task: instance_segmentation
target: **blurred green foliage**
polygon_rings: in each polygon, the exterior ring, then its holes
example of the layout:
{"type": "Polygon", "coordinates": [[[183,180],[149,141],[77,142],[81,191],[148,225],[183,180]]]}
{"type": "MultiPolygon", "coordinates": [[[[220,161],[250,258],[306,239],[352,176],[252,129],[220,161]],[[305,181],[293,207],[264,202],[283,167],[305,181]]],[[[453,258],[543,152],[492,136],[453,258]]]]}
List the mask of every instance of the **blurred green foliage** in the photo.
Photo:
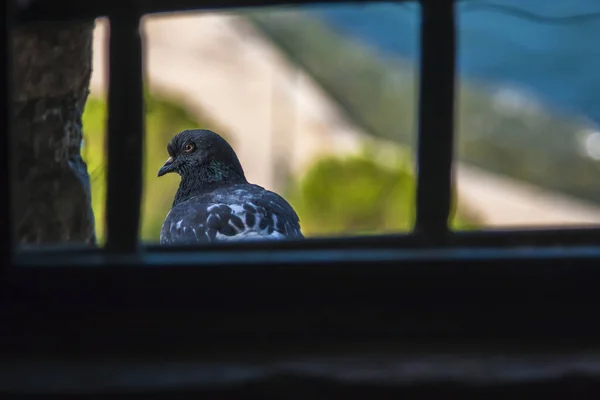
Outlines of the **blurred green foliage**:
{"type": "Polygon", "coordinates": [[[301,219],[302,228],[306,235],[358,234],[388,233],[411,230],[413,223],[414,178],[408,170],[402,167],[390,168],[379,165],[373,158],[362,155],[355,155],[344,158],[329,157],[319,160],[307,172],[290,194],[289,199],[296,209],[301,219]]]}
{"type": "MultiPolygon", "coordinates": [[[[175,174],[169,174],[157,179],[157,171],[168,157],[166,146],[169,140],[181,130],[203,128],[212,129],[227,137],[227,133],[206,118],[197,118],[176,102],[165,98],[155,97],[146,91],[145,96],[146,118],[146,137],[144,145],[144,186],[142,206],[141,237],[143,241],[158,241],[162,223],[171,206],[180,178],[175,174]]],[[[103,244],[105,240],[105,234],[106,154],[104,149],[106,128],[106,101],[100,98],[90,97],[87,102],[83,117],[84,140],[82,155],[87,163],[92,183],[92,205],[94,210],[98,243],[103,244]]]]}
{"type": "MultiPolygon", "coordinates": [[[[493,94],[497,88],[488,87],[486,83],[458,79],[456,153],[460,161],[494,172],[600,203],[600,187],[597,183],[600,175],[600,163],[582,155],[580,132],[594,127],[583,118],[547,108],[539,104],[511,104],[501,101],[493,94]]],[[[286,9],[270,11],[249,11],[245,15],[295,63],[302,67],[339,105],[349,119],[369,133],[414,148],[416,137],[416,114],[418,71],[412,63],[380,53],[351,37],[348,33],[337,30],[307,12],[286,9]]]]}
{"type": "MultiPolygon", "coordinates": [[[[355,234],[379,234],[409,231],[413,229],[415,217],[415,200],[416,180],[407,156],[394,159],[378,156],[367,149],[364,153],[345,157],[325,157],[318,160],[289,192],[288,199],[298,212],[305,235],[316,236],[355,234]]],[[[453,211],[450,220],[453,227],[463,229],[469,229],[479,225],[476,217],[453,211]]]]}

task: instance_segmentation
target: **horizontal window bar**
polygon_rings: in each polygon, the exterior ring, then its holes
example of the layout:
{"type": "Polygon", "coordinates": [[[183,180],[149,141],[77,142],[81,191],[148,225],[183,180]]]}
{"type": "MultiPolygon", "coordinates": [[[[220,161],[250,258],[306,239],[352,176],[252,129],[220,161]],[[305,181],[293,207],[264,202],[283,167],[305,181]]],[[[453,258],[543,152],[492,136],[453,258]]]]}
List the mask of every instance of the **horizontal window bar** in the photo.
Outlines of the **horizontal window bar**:
{"type": "Polygon", "coordinates": [[[415,230],[431,236],[432,240],[441,240],[448,232],[448,221],[451,203],[451,186],[454,126],[455,35],[454,7],[451,1],[424,1],[421,14],[421,53],[417,163],[416,219],[415,230]]]}
{"type": "Polygon", "coordinates": [[[79,252],[39,252],[21,253],[16,256],[16,262],[19,268],[38,267],[74,267],[83,266],[84,269],[92,267],[104,267],[108,268],[118,265],[157,267],[196,266],[197,267],[244,266],[263,267],[271,265],[301,265],[309,268],[311,263],[333,264],[338,263],[351,265],[372,262],[398,262],[398,268],[402,269],[405,262],[441,262],[454,263],[480,261],[493,261],[504,262],[516,259],[547,260],[600,258],[600,246],[574,246],[570,247],[550,246],[536,248],[525,246],[513,248],[475,247],[427,247],[408,249],[378,248],[334,248],[310,249],[297,245],[297,249],[249,249],[245,251],[241,248],[222,250],[212,249],[201,252],[172,252],[164,251],[160,248],[149,249],[142,254],[134,256],[110,256],[101,251],[79,252]]]}
{"type": "MultiPolygon", "coordinates": [[[[347,249],[394,250],[429,248],[451,248],[458,247],[478,249],[482,247],[503,249],[529,247],[533,249],[556,246],[560,247],[599,246],[600,228],[562,228],[564,229],[497,230],[451,232],[444,243],[433,247],[425,235],[413,234],[401,234],[345,237],[309,238],[302,240],[239,242],[221,242],[209,243],[196,246],[163,246],[148,244],[142,247],[144,252],[158,252],[171,254],[184,253],[204,253],[214,251],[222,251],[225,260],[231,253],[239,252],[303,250],[301,251],[347,249]]],[[[58,246],[35,246],[21,247],[18,254],[28,257],[41,257],[57,255],[67,258],[83,254],[103,254],[102,249],[97,249],[90,246],[56,245],[58,246]]]]}
{"type": "MultiPolygon", "coordinates": [[[[108,15],[122,9],[122,2],[109,2],[102,0],[89,0],[85,1],[75,0],[58,0],[52,1],[40,0],[29,2],[24,2],[19,10],[18,17],[19,22],[40,21],[53,21],[94,18],[108,15]]],[[[143,0],[136,3],[141,14],[187,11],[214,9],[238,8],[272,6],[279,6],[336,3],[352,4],[371,3],[380,3],[384,1],[365,0],[361,1],[319,0],[307,2],[303,0],[288,0],[284,1],[278,0],[172,0],[168,1],[160,0],[143,0]]]]}

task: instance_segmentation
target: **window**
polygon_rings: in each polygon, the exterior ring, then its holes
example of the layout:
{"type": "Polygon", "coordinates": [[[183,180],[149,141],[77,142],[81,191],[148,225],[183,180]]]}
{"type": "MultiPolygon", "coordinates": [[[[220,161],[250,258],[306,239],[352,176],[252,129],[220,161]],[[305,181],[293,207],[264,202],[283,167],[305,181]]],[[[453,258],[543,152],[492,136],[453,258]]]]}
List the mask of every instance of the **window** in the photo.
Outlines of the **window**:
{"type": "MultiPolygon", "coordinates": [[[[413,48],[418,47],[418,4],[355,4],[251,8],[242,10],[191,12],[147,15],[142,19],[145,96],[145,136],[140,238],[143,244],[157,244],[165,216],[170,212],[181,177],[171,173],[157,179],[157,172],[167,157],[166,145],[176,133],[185,129],[207,128],[217,132],[231,143],[249,181],[281,194],[298,213],[303,234],[306,238],[404,233],[411,231],[414,220],[416,113],[418,60],[399,60],[380,57],[375,47],[364,44],[351,27],[336,23],[337,19],[367,11],[394,31],[395,21],[384,18],[389,11],[400,12],[413,21],[403,42],[413,48]]],[[[106,162],[103,146],[106,133],[107,51],[105,44],[109,34],[108,19],[96,20],[91,90],[83,116],[85,144],[82,150],[91,175],[93,208],[98,242],[103,245],[105,238],[105,210],[106,162]]]]}
{"type": "Polygon", "coordinates": [[[461,2],[457,4],[458,58],[457,136],[456,163],[459,204],[477,203],[483,226],[509,228],[597,226],[600,220],[599,195],[597,182],[600,177],[600,165],[596,157],[598,116],[595,72],[598,61],[598,52],[589,37],[600,28],[596,5],[584,2],[572,2],[566,5],[555,2],[542,2],[531,0],[518,2],[505,0],[496,2],[461,2]]]}
{"type": "MultiPolygon", "coordinates": [[[[108,113],[107,239],[105,248],[48,248],[17,250],[6,241],[5,312],[9,340],[3,342],[5,352],[33,357],[129,357],[226,353],[235,347],[250,351],[262,348],[289,354],[320,347],[334,349],[359,343],[444,343],[454,346],[484,342],[510,346],[516,342],[537,343],[551,331],[553,341],[581,342],[600,333],[600,325],[593,316],[596,312],[600,230],[596,228],[451,232],[447,225],[452,206],[452,166],[454,150],[455,47],[455,7],[450,0],[421,0],[417,159],[416,220],[414,233],[346,238],[325,238],[300,241],[216,244],[200,248],[143,246],[138,241],[144,132],[142,44],[139,34],[139,20],[143,14],[210,7],[273,5],[278,2],[195,2],[181,0],[121,3],[117,9],[103,1],[60,1],[17,5],[11,22],[107,17],[110,21],[108,113]]],[[[5,89],[5,114],[10,116],[11,94],[5,89]]],[[[5,222],[12,217],[6,202],[2,210],[5,222]]],[[[11,56],[6,40],[2,49],[5,60],[11,56]]],[[[7,238],[11,225],[3,224],[7,238]]]]}

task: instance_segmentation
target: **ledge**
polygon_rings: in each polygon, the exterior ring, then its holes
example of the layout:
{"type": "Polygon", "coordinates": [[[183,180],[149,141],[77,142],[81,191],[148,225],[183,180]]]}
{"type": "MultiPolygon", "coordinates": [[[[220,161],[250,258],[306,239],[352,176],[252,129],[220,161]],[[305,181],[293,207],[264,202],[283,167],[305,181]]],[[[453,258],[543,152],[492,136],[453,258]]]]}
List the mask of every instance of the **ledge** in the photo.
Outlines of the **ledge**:
{"type": "Polygon", "coordinates": [[[57,393],[68,394],[159,391],[214,389],[230,389],[244,385],[276,383],[287,380],[291,385],[286,390],[301,382],[322,385],[389,385],[400,388],[404,386],[447,383],[483,386],[555,381],[574,376],[600,379],[600,353],[524,355],[454,353],[441,355],[432,353],[412,355],[379,355],[316,357],[299,357],[287,360],[223,362],[199,362],[171,360],[161,362],[143,361],[104,360],[100,362],[28,361],[13,361],[0,363],[0,391],[26,393],[57,393]]]}

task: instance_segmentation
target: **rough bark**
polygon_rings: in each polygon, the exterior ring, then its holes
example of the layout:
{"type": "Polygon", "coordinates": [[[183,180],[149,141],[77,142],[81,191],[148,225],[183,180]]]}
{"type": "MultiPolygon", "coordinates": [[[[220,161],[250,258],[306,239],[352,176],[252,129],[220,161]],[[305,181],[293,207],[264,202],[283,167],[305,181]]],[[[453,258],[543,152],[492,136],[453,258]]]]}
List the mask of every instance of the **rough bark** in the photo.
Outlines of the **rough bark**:
{"type": "Polygon", "coordinates": [[[92,41],[94,21],[54,25],[31,25],[18,28],[14,35],[14,98],[13,102],[14,122],[13,128],[15,167],[13,188],[14,220],[16,224],[16,241],[20,244],[95,243],[94,222],[91,204],[90,182],[87,167],[80,154],[82,139],[82,114],[87,98],[92,65],[92,41]]]}

